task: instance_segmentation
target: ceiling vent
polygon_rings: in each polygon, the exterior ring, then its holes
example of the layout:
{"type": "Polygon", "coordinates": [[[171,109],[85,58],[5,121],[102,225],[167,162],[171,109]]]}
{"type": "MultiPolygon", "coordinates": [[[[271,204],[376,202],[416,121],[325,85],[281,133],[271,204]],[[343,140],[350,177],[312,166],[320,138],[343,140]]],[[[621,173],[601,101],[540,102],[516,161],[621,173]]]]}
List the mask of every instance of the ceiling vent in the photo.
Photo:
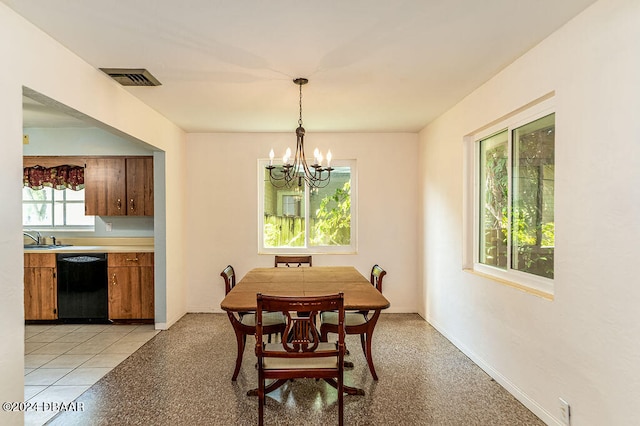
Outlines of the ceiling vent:
{"type": "Polygon", "coordinates": [[[158,86],[162,84],[154,77],[150,74],[148,70],[144,69],[111,68],[99,68],[104,72],[110,76],[119,83],[124,86],[158,86]]]}

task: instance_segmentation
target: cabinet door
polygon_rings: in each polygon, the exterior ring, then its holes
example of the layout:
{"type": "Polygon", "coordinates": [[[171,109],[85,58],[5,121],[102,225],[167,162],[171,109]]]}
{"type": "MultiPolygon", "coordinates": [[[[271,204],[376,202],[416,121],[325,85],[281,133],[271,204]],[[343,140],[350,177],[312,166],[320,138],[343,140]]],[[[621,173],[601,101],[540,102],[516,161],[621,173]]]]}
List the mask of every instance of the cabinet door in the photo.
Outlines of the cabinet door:
{"type": "Polygon", "coordinates": [[[52,320],[57,319],[57,290],[55,272],[55,268],[51,267],[24,267],[24,307],[26,320],[52,320]]]}
{"type": "Polygon", "coordinates": [[[127,158],[126,163],[126,170],[127,214],[137,216],[153,216],[154,212],[153,205],[153,158],[145,157],[139,158],[127,158]]]}
{"type": "Polygon", "coordinates": [[[91,215],[112,216],[127,215],[126,180],[125,158],[90,158],[86,160],[85,175],[85,215],[91,215]]]}
{"type": "Polygon", "coordinates": [[[109,319],[154,319],[154,253],[110,253],[108,257],[109,291],[109,319]]]}
{"type": "Polygon", "coordinates": [[[108,267],[109,281],[109,319],[136,319],[140,318],[141,311],[140,304],[140,287],[139,268],[135,267],[108,267]]]}

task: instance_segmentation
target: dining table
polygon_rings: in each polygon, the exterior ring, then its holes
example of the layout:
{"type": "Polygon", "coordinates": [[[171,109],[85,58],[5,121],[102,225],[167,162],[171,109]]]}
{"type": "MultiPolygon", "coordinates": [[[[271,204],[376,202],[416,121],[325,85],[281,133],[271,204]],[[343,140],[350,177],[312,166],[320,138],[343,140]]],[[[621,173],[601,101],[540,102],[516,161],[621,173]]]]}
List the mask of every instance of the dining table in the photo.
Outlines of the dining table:
{"type": "MultiPolygon", "coordinates": [[[[277,296],[304,297],[343,293],[345,311],[372,311],[368,323],[372,333],[382,310],[390,307],[390,302],[354,266],[314,266],[293,268],[281,267],[259,267],[250,270],[221,301],[221,308],[227,312],[242,312],[255,311],[257,307],[257,293],[277,296]]],[[[345,386],[345,391],[349,394],[365,394],[361,389],[345,386]]],[[[366,359],[372,369],[373,361],[370,356],[366,359]]]]}

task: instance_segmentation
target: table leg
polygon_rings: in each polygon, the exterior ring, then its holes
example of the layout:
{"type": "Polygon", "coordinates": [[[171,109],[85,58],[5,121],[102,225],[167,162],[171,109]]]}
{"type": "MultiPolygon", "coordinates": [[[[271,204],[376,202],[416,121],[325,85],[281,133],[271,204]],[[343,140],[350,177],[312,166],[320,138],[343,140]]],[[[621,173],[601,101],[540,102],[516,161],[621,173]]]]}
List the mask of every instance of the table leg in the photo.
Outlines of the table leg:
{"type": "Polygon", "coordinates": [[[380,315],[380,310],[375,310],[373,316],[368,320],[367,325],[367,329],[364,335],[364,339],[361,339],[361,343],[363,347],[363,349],[370,371],[374,380],[378,380],[378,378],[374,365],[372,357],[372,349],[371,345],[373,332],[378,319],[380,315]]]}

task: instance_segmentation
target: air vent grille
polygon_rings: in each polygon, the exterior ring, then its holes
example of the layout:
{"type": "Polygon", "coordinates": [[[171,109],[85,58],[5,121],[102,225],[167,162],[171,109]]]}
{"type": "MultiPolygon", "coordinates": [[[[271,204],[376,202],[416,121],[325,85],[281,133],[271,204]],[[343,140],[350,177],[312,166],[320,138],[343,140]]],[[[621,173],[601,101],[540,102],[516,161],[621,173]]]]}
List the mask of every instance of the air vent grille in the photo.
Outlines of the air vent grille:
{"type": "Polygon", "coordinates": [[[148,70],[144,69],[109,68],[99,68],[104,72],[110,76],[119,83],[124,86],[158,86],[162,84],[154,77],[151,74],[148,70]]]}

